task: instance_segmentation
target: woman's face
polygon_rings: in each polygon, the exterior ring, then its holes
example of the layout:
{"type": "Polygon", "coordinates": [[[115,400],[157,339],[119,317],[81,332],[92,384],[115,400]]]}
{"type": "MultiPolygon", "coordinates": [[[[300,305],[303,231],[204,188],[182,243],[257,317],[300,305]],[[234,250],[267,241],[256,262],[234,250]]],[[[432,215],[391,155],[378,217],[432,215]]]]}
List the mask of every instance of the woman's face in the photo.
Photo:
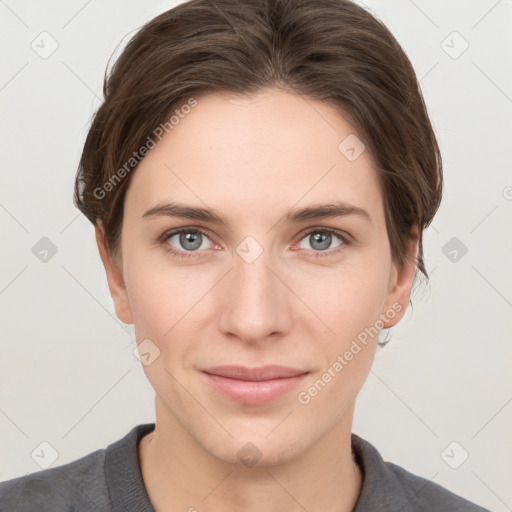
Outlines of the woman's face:
{"type": "MultiPolygon", "coordinates": [[[[125,200],[119,271],[107,265],[108,279],[118,315],[125,323],[134,323],[137,343],[142,344],[144,371],[156,392],[157,422],[177,427],[206,451],[227,462],[240,463],[245,455],[263,465],[289,461],[340,428],[350,431],[354,401],[368,373],[373,360],[380,328],[394,325],[405,313],[415,265],[398,268],[393,264],[385,224],[383,200],[369,152],[363,148],[352,127],[329,105],[270,89],[250,97],[216,94],[197,98],[197,105],[146,155],[135,172],[125,200]],[[268,382],[242,382],[205,373],[223,365],[251,369],[277,365],[291,368],[302,376],[268,382]],[[343,206],[336,216],[312,216],[310,209],[328,205],[343,206]],[[180,215],[195,209],[210,212],[189,217],[180,215]],[[213,213],[225,222],[211,220],[213,213]]],[[[107,256],[99,236],[100,250],[105,263],[107,256]]],[[[271,378],[260,373],[252,378],[271,378]]],[[[409,251],[415,256],[416,242],[409,251]]]]}

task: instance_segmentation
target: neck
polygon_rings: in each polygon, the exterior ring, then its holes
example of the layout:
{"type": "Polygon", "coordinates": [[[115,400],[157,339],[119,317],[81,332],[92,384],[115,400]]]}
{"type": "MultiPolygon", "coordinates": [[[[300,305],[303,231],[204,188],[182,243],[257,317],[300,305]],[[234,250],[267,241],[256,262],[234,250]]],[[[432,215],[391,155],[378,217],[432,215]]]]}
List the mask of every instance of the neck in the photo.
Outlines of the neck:
{"type": "Polygon", "coordinates": [[[349,422],[337,425],[314,445],[309,447],[298,456],[281,464],[247,467],[224,462],[202,448],[170,414],[158,414],[159,407],[157,398],[157,417],[154,431],[143,438],[139,445],[139,458],[143,480],[150,500],[156,512],[166,512],[172,510],[200,511],[215,510],[234,512],[242,509],[248,512],[264,511],[317,512],[351,512],[355,507],[362,485],[362,474],[352,455],[351,442],[352,413],[349,422]]]}

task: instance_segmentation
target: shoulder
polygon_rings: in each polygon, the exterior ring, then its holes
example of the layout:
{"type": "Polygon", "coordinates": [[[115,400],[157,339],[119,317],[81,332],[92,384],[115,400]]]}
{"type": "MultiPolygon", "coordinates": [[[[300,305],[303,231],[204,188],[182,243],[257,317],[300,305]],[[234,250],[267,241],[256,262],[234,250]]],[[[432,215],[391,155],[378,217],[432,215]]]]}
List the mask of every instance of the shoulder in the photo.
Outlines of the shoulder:
{"type": "Polygon", "coordinates": [[[384,462],[390,476],[389,480],[393,482],[396,489],[401,491],[402,498],[410,504],[411,510],[442,510],[458,512],[489,512],[483,508],[450,491],[444,487],[432,481],[414,474],[395,464],[390,462],[384,462]]]}
{"type": "Polygon", "coordinates": [[[418,512],[437,511],[442,510],[448,512],[490,512],[432,481],[414,474],[396,464],[383,460],[380,454],[372,444],[352,433],[352,445],[358,461],[363,470],[363,486],[354,512],[387,511],[418,512]]]}
{"type": "Polygon", "coordinates": [[[0,512],[52,512],[105,511],[110,509],[109,505],[108,492],[104,471],[105,449],[101,449],[93,452],[72,462],[5,481],[0,483],[0,512]]]}
{"type": "Polygon", "coordinates": [[[94,451],[72,462],[5,481],[0,483],[0,512],[124,512],[131,510],[154,512],[145,489],[138,461],[137,445],[141,438],[155,428],[154,422],[135,426],[122,438],[114,442],[105,448],[94,451]]]}

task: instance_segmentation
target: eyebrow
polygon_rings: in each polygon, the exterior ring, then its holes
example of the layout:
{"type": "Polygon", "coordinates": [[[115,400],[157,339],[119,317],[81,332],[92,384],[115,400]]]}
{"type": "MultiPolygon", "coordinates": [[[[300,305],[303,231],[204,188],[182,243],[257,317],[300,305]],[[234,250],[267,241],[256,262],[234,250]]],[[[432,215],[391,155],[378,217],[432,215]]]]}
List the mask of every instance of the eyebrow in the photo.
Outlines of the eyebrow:
{"type": "MultiPolygon", "coordinates": [[[[371,217],[367,211],[357,206],[342,202],[328,204],[312,205],[304,208],[291,210],[287,212],[279,223],[290,223],[294,224],[309,220],[328,218],[339,218],[349,216],[357,216],[371,223],[371,217]]],[[[170,217],[174,217],[193,220],[199,220],[210,223],[229,227],[227,220],[211,208],[195,207],[175,202],[172,203],[160,204],[146,211],[141,218],[148,218],[161,216],[170,217]]]]}

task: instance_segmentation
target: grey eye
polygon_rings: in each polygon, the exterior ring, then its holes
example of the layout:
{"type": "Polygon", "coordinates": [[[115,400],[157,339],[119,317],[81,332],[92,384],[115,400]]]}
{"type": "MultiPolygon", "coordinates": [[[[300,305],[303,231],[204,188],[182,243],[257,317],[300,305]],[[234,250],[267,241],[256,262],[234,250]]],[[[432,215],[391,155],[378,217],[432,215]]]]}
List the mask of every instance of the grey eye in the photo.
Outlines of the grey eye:
{"type": "MultiPolygon", "coordinates": [[[[337,247],[343,243],[340,237],[332,232],[326,231],[316,230],[318,231],[313,231],[308,234],[302,239],[310,241],[311,249],[318,251],[323,251],[337,247]],[[336,238],[341,241],[336,246],[332,247],[333,238],[336,238]]],[[[309,249],[308,247],[304,247],[300,245],[301,248],[309,249]]]]}
{"type": "Polygon", "coordinates": [[[193,230],[182,230],[171,235],[168,239],[168,243],[178,250],[195,251],[199,249],[204,249],[208,247],[202,247],[203,243],[207,238],[204,234],[199,231],[193,230]],[[170,242],[177,237],[178,237],[178,247],[170,242]]]}

